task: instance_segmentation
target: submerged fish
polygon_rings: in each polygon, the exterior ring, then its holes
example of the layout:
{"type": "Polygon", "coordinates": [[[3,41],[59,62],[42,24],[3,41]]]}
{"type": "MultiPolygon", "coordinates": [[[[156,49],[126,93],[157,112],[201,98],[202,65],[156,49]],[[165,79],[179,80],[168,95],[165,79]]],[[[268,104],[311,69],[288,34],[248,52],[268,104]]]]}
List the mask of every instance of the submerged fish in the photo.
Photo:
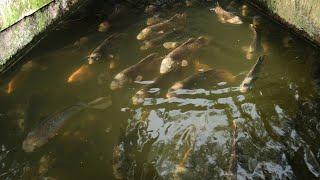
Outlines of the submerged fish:
{"type": "Polygon", "coordinates": [[[146,24],[149,26],[160,23],[160,22],[164,20],[158,15],[155,15],[147,19],[146,24]]]}
{"type": "Polygon", "coordinates": [[[80,112],[86,108],[104,109],[108,107],[112,104],[110,97],[101,97],[89,103],[79,103],[70,107],[67,108],[58,113],[51,116],[45,119],[36,127],[30,132],[28,134],[26,138],[22,143],[22,147],[25,152],[33,152],[35,149],[40,147],[44,145],[52,138],[58,134],[60,129],[62,128],[71,117],[80,112]]]}
{"type": "Polygon", "coordinates": [[[200,38],[194,39],[196,38],[191,38],[181,45],[175,49],[171,52],[162,60],[160,68],[160,73],[163,74],[168,72],[176,68],[181,64],[182,60],[188,59],[191,54],[194,53],[202,47],[208,43],[208,39],[207,39],[202,36],[198,37],[200,38]]]}
{"type": "Polygon", "coordinates": [[[68,77],[67,82],[70,83],[82,82],[85,81],[91,77],[92,77],[93,73],[92,71],[91,73],[90,66],[88,65],[83,65],[75,71],[68,77]]]}
{"type": "Polygon", "coordinates": [[[161,75],[153,79],[152,83],[142,86],[132,98],[132,101],[133,105],[138,105],[144,102],[145,98],[151,97],[153,93],[154,94],[159,94],[159,91],[153,92],[152,89],[155,89],[161,87],[165,84],[167,84],[171,82],[172,78],[176,78],[177,73],[178,69],[171,71],[169,73],[163,74],[159,74],[161,75]]]}
{"type": "Polygon", "coordinates": [[[224,23],[228,22],[226,23],[237,24],[243,24],[242,20],[237,16],[232,13],[225,10],[217,3],[217,6],[215,8],[211,8],[210,10],[215,12],[218,16],[219,20],[223,23],[224,23]]]}
{"type": "Polygon", "coordinates": [[[165,42],[164,44],[163,42],[163,47],[166,49],[174,49],[178,47],[179,45],[179,43],[177,42],[165,42]]]}
{"type": "Polygon", "coordinates": [[[244,93],[248,91],[252,86],[253,83],[257,78],[261,69],[261,67],[265,58],[265,55],[261,56],[260,56],[255,64],[248,73],[240,86],[240,92],[244,93]]]}
{"type": "Polygon", "coordinates": [[[135,80],[140,77],[140,79],[141,79],[143,72],[147,71],[151,69],[155,69],[155,71],[159,67],[161,62],[161,58],[158,57],[156,53],[152,53],[154,54],[151,54],[141,60],[136,64],[129,67],[125,69],[116,75],[110,85],[110,89],[112,90],[116,90],[122,88],[128,84],[133,82],[135,80]]]}
{"type": "Polygon", "coordinates": [[[103,57],[104,58],[107,55],[108,49],[110,45],[111,41],[119,37],[120,35],[116,33],[114,33],[106,38],[98,47],[94,49],[88,57],[88,62],[89,64],[93,64],[95,62],[101,61],[103,57]]]}
{"type": "Polygon", "coordinates": [[[103,22],[99,24],[98,28],[98,32],[106,32],[110,27],[110,23],[106,20],[104,21],[103,22]]]}
{"type": "Polygon", "coordinates": [[[85,48],[88,43],[90,40],[88,37],[81,37],[80,39],[75,42],[74,41],[74,46],[78,47],[80,49],[85,48]]]}
{"type": "Polygon", "coordinates": [[[169,19],[153,25],[149,26],[145,28],[137,35],[137,39],[140,40],[145,40],[151,38],[149,37],[155,34],[159,34],[159,32],[164,32],[166,31],[175,29],[178,26],[185,23],[186,18],[186,14],[182,13],[184,14],[177,14],[172,17],[169,19]]]}
{"type": "Polygon", "coordinates": [[[143,50],[146,50],[158,45],[162,42],[161,41],[166,38],[178,30],[176,29],[172,30],[167,32],[165,32],[161,34],[155,38],[148,40],[144,41],[144,45],[139,49],[143,50]]]}
{"type": "Polygon", "coordinates": [[[225,70],[215,69],[211,69],[206,71],[205,71],[194,74],[188,77],[181,81],[179,81],[175,83],[170,87],[166,96],[167,98],[171,98],[177,96],[176,92],[180,89],[187,89],[191,88],[198,83],[202,83],[204,81],[209,81],[211,82],[213,80],[222,81],[233,82],[234,80],[234,76],[229,72],[225,70]]]}

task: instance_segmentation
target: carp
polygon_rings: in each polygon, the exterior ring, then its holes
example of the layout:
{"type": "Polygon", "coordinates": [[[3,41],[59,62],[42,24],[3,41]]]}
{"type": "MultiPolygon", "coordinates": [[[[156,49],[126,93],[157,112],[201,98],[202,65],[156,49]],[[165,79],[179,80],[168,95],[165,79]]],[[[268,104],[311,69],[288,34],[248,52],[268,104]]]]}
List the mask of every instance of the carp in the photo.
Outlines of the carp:
{"type": "Polygon", "coordinates": [[[147,19],[146,24],[149,26],[160,23],[160,22],[164,20],[158,15],[155,15],[147,19]]]}
{"type": "Polygon", "coordinates": [[[265,57],[265,55],[261,56],[260,56],[255,64],[248,73],[243,81],[240,86],[240,92],[244,93],[251,89],[254,82],[257,78],[261,70],[261,67],[264,61],[265,57]]]}
{"type": "Polygon", "coordinates": [[[195,74],[194,74],[182,80],[175,83],[170,87],[166,96],[168,98],[176,97],[177,96],[176,92],[180,89],[187,89],[191,88],[195,85],[204,81],[209,81],[211,82],[213,80],[221,81],[234,82],[235,78],[231,73],[225,70],[221,69],[211,69],[195,74]]]}
{"type": "Polygon", "coordinates": [[[163,47],[166,49],[174,49],[178,47],[179,45],[179,43],[177,42],[165,42],[164,44],[163,42],[163,47]]]}
{"type": "Polygon", "coordinates": [[[155,34],[159,34],[159,32],[163,32],[174,29],[178,26],[184,24],[186,21],[186,14],[182,13],[183,14],[177,14],[173,16],[169,19],[153,25],[149,26],[145,28],[137,35],[137,39],[140,40],[145,40],[151,38],[149,37],[155,34]]]}
{"type": "Polygon", "coordinates": [[[161,58],[159,58],[157,53],[152,53],[154,54],[151,54],[141,60],[136,64],[129,67],[125,69],[116,75],[110,85],[110,89],[112,90],[116,90],[122,88],[128,84],[133,82],[134,80],[138,79],[142,79],[142,77],[141,75],[145,70],[150,69],[157,68],[159,67],[161,62],[161,58]]]}
{"type": "Polygon", "coordinates": [[[92,77],[93,73],[92,71],[91,73],[90,66],[88,65],[83,65],[75,71],[68,77],[67,82],[70,83],[83,82],[87,80],[91,77],[92,77]]]}
{"type": "Polygon", "coordinates": [[[143,50],[147,50],[151,48],[160,44],[163,39],[167,38],[169,36],[175,32],[176,32],[176,29],[169,31],[159,35],[159,36],[153,39],[144,41],[144,45],[143,46],[142,45],[140,49],[143,50]]]}
{"type": "Polygon", "coordinates": [[[208,43],[208,39],[207,39],[202,36],[198,37],[200,38],[194,39],[196,38],[191,38],[189,39],[181,45],[172,51],[162,60],[160,68],[160,73],[162,74],[166,73],[179,66],[183,60],[187,59],[193,53],[197,52],[200,48],[208,43]]]}
{"type": "Polygon", "coordinates": [[[110,27],[111,26],[109,22],[106,20],[107,21],[103,21],[103,22],[99,24],[97,31],[100,32],[104,32],[108,31],[108,30],[110,27]]]}
{"type": "Polygon", "coordinates": [[[152,96],[152,94],[158,94],[161,92],[153,92],[152,89],[153,89],[165,86],[163,85],[168,85],[173,79],[177,79],[177,73],[180,69],[181,71],[181,67],[178,69],[176,69],[169,72],[165,74],[161,74],[155,78],[153,79],[152,83],[144,85],[140,88],[132,98],[132,101],[133,105],[138,105],[144,102],[144,99],[152,96]]]}
{"type": "Polygon", "coordinates": [[[219,4],[218,2],[216,7],[210,9],[210,10],[215,12],[218,16],[219,20],[223,23],[238,24],[236,25],[240,24],[243,24],[242,20],[237,16],[232,13],[225,10],[219,5],[219,4]]]}
{"type": "Polygon", "coordinates": [[[119,37],[120,35],[121,34],[114,33],[106,38],[101,44],[92,51],[88,57],[88,64],[93,64],[93,63],[101,61],[103,57],[104,58],[107,55],[108,49],[110,45],[111,41],[119,37]]]}
{"type": "Polygon", "coordinates": [[[22,147],[25,152],[32,152],[36,149],[41,147],[47,143],[49,142],[49,140],[56,136],[59,132],[59,131],[71,118],[73,116],[85,109],[88,108],[101,109],[105,109],[110,106],[111,106],[112,102],[110,97],[101,97],[89,103],[79,103],[69,107],[45,119],[40,123],[31,131],[28,134],[26,138],[22,143],[22,147]]]}

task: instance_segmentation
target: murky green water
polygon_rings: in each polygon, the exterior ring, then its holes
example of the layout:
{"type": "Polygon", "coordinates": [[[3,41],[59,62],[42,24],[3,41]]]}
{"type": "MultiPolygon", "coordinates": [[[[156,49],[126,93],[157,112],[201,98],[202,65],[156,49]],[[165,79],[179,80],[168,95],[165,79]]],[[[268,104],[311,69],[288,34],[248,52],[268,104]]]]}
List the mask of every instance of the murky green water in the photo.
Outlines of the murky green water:
{"type": "MultiPolygon", "coordinates": [[[[109,87],[112,78],[123,69],[138,62],[142,58],[155,51],[163,55],[171,52],[160,45],[144,52],[139,49],[142,44],[135,37],[145,26],[147,15],[132,14],[111,23],[111,29],[105,33],[95,32],[97,24],[101,19],[87,18],[64,25],[54,32],[50,33],[44,41],[24,58],[22,65],[1,79],[0,110],[0,179],[36,179],[47,177],[58,179],[207,179],[227,179],[235,176],[239,179],[318,179],[320,174],[320,144],[319,101],[312,73],[319,57],[318,50],[289,34],[284,29],[264,18],[263,22],[268,33],[263,34],[262,41],[267,57],[260,75],[251,91],[244,93],[239,92],[239,86],[247,73],[256,61],[257,57],[248,60],[242,48],[250,45],[252,34],[248,26],[252,21],[252,17],[259,14],[249,9],[249,15],[243,16],[238,8],[232,10],[243,19],[244,23],[240,25],[223,24],[219,22],[216,14],[209,11],[209,7],[183,8],[162,13],[163,18],[167,18],[178,12],[187,12],[187,24],[183,32],[165,40],[182,42],[191,37],[205,36],[212,40],[209,45],[200,50],[199,55],[195,60],[210,67],[227,71],[237,77],[234,82],[224,82],[220,79],[208,80],[200,86],[196,86],[178,98],[166,99],[167,86],[159,87],[161,93],[145,100],[142,105],[132,106],[131,98],[142,85],[136,82],[121,90],[111,91],[109,87]],[[92,109],[88,108],[72,117],[59,133],[44,146],[31,153],[27,153],[22,150],[22,143],[29,131],[43,119],[67,107],[80,102],[89,102],[97,98],[111,96],[113,105],[105,110],[92,109]],[[121,32],[121,38],[114,42],[109,54],[115,55],[112,61],[114,67],[110,68],[109,60],[91,65],[87,65],[86,57],[101,41],[114,32],[121,32]],[[72,43],[84,36],[88,37],[90,41],[79,49],[72,43]],[[67,79],[83,65],[83,75],[78,78],[67,79]],[[292,42],[286,48],[283,41],[292,37],[292,42]]],[[[182,79],[196,72],[193,68],[187,68],[173,78],[167,80],[170,86],[174,83],[173,79],[182,79]]],[[[145,81],[152,80],[151,72],[147,73],[145,81]]]]}

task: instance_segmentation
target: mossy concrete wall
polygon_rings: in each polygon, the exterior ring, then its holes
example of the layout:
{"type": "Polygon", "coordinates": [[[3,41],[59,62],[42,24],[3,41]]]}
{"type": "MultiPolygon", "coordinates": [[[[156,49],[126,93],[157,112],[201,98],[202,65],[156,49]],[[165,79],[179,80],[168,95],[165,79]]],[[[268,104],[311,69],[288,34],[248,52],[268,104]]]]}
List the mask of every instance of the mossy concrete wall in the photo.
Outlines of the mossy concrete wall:
{"type": "MultiPolygon", "coordinates": [[[[15,23],[14,24],[0,32],[0,71],[2,71],[16,62],[18,58],[13,58],[14,56],[18,57],[22,57],[22,55],[39,41],[45,34],[46,30],[50,29],[53,26],[69,13],[71,13],[87,1],[88,0],[55,0],[41,8],[42,3],[38,4],[38,10],[29,16],[23,16],[27,13],[22,13],[16,18],[17,22],[15,22],[12,19],[5,22],[15,23]],[[19,20],[20,17],[24,17],[23,19],[19,20]]],[[[15,2],[22,1],[28,1],[26,0],[10,0],[15,2]]],[[[47,1],[43,1],[39,0],[39,2],[49,2],[47,1]]],[[[0,0],[1,1],[7,1],[5,0],[0,0]]]]}
{"type": "Polygon", "coordinates": [[[1,31],[14,24],[19,21],[25,17],[30,15],[37,11],[48,4],[54,0],[0,0],[0,31],[1,31]]]}
{"type": "Polygon", "coordinates": [[[283,23],[288,25],[299,34],[304,36],[309,39],[316,44],[320,46],[320,0],[247,0],[247,2],[256,6],[263,9],[274,16],[277,20],[283,23]]]}

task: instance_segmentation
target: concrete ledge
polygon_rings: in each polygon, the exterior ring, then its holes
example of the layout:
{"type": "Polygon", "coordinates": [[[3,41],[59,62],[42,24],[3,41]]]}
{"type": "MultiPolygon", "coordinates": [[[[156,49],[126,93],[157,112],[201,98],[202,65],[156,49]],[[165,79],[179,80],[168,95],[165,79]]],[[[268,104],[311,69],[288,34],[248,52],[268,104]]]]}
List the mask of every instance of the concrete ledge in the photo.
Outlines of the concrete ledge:
{"type": "Polygon", "coordinates": [[[76,9],[82,4],[83,4],[88,0],[57,0],[50,3],[39,10],[30,16],[24,18],[15,24],[2,31],[0,34],[0,71],[2,72],[10,66],[11,66],[18,60],[16,59],[20,57],[34,46],[38,43],[35,43],[40,40],[45,34],[46,30],[48,30],[59,21],[63,17],[72,12],[76,9]],[[16,55],[17,58],[12,58],[16,55]]]}
{"type": "Polygon", "coordinates": [[[249,4],[264,12],[269,16],[274,18],[277,21],[287,26],[299,35],[311,41],[314,45],[320,46],[320,0],[281,0],[277,1],[273,0],[244,0],[249,4]]]}
{"type": "Polygon", "coordinates": [[[14,24],[19,21],[25,17],[30,15],[37,11],[46,5],[53,1],[54,0],[18,0],[20,1],[14,0],[0,0],[0,31],[1,31],[14,24]]]}

